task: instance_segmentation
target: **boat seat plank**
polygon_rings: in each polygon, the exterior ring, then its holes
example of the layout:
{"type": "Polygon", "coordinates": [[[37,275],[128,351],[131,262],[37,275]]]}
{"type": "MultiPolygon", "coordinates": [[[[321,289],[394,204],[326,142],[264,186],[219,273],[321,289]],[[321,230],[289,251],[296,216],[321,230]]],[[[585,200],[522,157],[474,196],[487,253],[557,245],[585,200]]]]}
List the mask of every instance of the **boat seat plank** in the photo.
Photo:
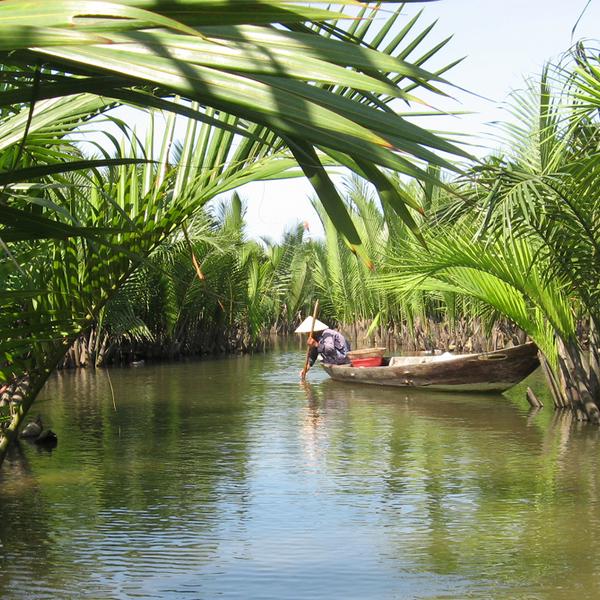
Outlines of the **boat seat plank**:
{"type": "Polygon", "coordinates": [[[390,358],[389,366],[405,366],[419,364],[426,364],[444,362],[461,358],[465,355],[455,355],[448,353],[443,353],[445,354],[430,356],[395,356],[390,358]]]}

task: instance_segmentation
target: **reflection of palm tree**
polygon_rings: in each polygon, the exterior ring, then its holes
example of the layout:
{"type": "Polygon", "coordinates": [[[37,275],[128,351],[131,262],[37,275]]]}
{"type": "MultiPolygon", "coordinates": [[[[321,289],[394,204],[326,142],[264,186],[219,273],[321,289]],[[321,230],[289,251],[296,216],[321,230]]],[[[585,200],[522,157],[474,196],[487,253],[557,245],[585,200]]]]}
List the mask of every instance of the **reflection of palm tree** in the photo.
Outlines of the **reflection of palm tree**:
{"type": "MultiPolygon", "coordinates": [[[[531,548],[564,543],[558,529],[548,534],[547,520],[563,502],[584,502],[591,508],[597,493],[597,481],[586,478],[596,468],[592,462],[583,471],[579,463],[590,454],[588,446],[592,441],[597,448],[597,433],[570,437],[573,415],[558,416],[548,425],[543,422],[544,413],[533,427],[525,410],[501,397],[418,393],[400,393],[396,390],[374,390],[370,386],[356,387],[328,382],[320,387],[321,405],[330,409],[328,423],[328,469],[336,469],[349,481],[353,475],[373,474],[375,488],[380,494],[380,516],[389,525],[386,553],[390,546],[396,547],[398,556],[412,555],[419,567],[437,573],[498,573],[500,557],[506,557],[518,577],[530,575],[531,548]],[[572,494],[573,488],[584,493],[585,502],[572,494]],[[333,419],[332,407],[340,409],[333,419]],[[336,455],[344,459],[336,462],[336,455]]],[[[591,553],[595,543],[591,532],[581,541],[591,553]]],[[[563,527],[571,520],[565,515],[558,518],[563,527]]]]}
{"type": "Polygon", "coordinates": [[[319,409],[319,401],[315,390],[312,385],[305,380],[301,381],[301,386],[307,397],[308,412],[315,428],[318,424],[320,418],[319,409]]]}
{"type": "Polygon", "coordinates": [[[4,471],[8,470],[11,474],[18,475],[21,477],[31,477],[31,467],[26,455],[23,451],[21,443],[17,438],[7,454],[7,458],[6,462],[7,466],[3,468],[2,474],[3,478],[8,476],[4,471]]]}
{"type": "Polygon", "coordinates": [[[307,461],[311,466],[316,467],[321,461],[321,456],[319,440],[319,435],[324,432],[322,416],[319,411],[320,403],[315,388],[305,380],[301,382],[301,386],[306,395],[307,401],[307,408],[301,429],[301,434],[305,447],[305,453],[307,457],[307,461]]]}
{"type": "Polygon", "coordinates": [[[3,561],[0,585],[0,596],[8,596],[7,588],[3,587],[8,581],[40,581],[44,576],[48,565],[51,560],[52,544],[48,543],[47,530],[39,524],[52,522],[52,516],[49,511],[44,492],[40,487],[37,476],[18,438],[8,451],[0,473],[0,486],[2,490],[0,497],[0,513],[3,517],[0,521],[0,539],[3,543],[3,552],[8,550],[8,556],[22,556],[24,542],[28,549],[35,548],[35,560],[23,560],[3,561]]]}
{"type": "MultiPolygon", "coordinates": [[[[121,522],[131,535],[132,544],[149,535],[182,564],[199,568],[214,560],[219,550],[215,530],[224,511],[232,510],[242,520],[249,504],[248,468],[249,446],[247,429],[253,414],[239,409],[240,390],[248,388],[250,361],[242,360],[197,363],[193,372],[185,365],[159,365],[146,369],[140,382],[140,373],[130,369],[115,369],[110,372],[119,411],[115,416],[108,378],[99,371],[61,372],[50,380],[41,399],[52,398],[52,402],[43,403],[46,413],[42,415],[63,431],[77,432],[76,446],[70,443],[68,433],[62,451],[51,465],[44,464],[46,482],[58,478],[66,485],[50,485],[44,488],[41,505],[78,503],[72,496],[81,493],[81,510],[73,519],[73,534],[61,530],[61,560],[69,562],[83,557],[77,577],[90,577],[86,553],[74,540],[89,521],[97,524],[100,532],[90,545],[112,532],[111,516],[126,503],[135,508],[121,522]],[[190,393],[190,379],[203,382],[202,393],[190,393]],[[213,376],[217,368],[222,376],[217,384],[213,376]],[[207,418],[216,410],[220,413],[218,419],[207,418]],[[148,517],[137,522],[138,510],[148,517]],[[210,539],[200,553],[197,545],[210,539]],[[156,500],[169,497],[168,503],[156,500]],[[135,384],[136,394],[130,394],[135,384]]],[[[0,536],[8,544],[17,543],[22,532],[11,522],[11,530],[0,536]]],[[[125,563],[132,559],[127,550],[115,544],[113,559],[125,563]]],[[[46,531],[53,535],[62,526],[50,517],[42,516],[46,531]]],[[[19,519],[38,513],[37,507],[19,510],[19,519]]],[[[59,559],[51,558],[41,564],[62,564],[59,559]]],[[[72,582],[75,576],[64,572],[63,581],[72,582]]],[[[0,509],[7,506],[0,497],[0,509]]],[[[10,483],[20,479],[17,473],[10,483]]],[[[32,459],[34,468],[41,466],[32,459]]]]}
{"type": "Polygon", "coordinates": [[[553,469],[564,470],[563,460],[569,449],[572,431],[575,420],[574,414],[570,411],[554,411],[550,424],[544,437],[544,442],[542,448],[542,452],[543,456],[549,456],[553,457],[552,465],[553,469]]]}

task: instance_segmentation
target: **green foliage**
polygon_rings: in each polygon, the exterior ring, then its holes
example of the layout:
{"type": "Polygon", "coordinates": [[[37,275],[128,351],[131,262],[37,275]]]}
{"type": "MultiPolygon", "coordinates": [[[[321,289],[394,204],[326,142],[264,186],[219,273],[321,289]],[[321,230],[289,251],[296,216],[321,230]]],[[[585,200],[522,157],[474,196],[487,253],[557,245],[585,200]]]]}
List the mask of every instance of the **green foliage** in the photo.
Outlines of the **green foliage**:
{"type": "MultiPolygon", "coordinates": [[[[379,277],[377,281],[378,288],[411,294],[416,290],[450,293],[473,297],[514,323],[532,338],[553,364],[557,365],[557,352],[555,340],[555,332],[570,340],[576,335],[575,320],[563,285],[557,280],[545,282],[545,264],[539,262],[537,252],[526,240],[510,238],[487,243],[477,240],[465,223],[461,228],[456,227],[446,232],[439,228],[427,237],[428,252],[420,250],[409,242],[389,264],[390,273],[379,277]]],[[[485,316],[485,309],[480,316],[485,316]]]]}
{"type": "MultiPolygon", "coordinates": [[[[402,8],[397,8],[380,23],[378,8],[362,8],[360,26],[355,14],[344,14],[345,0],[322,9],[286,0],[226,4],[203,0],[187,0],[184,8],[169,1],[124,0],[99,4],[90,0],[59,0],[50,6],[44,1],[27,4],[6,0],[0,6],[0,38],[0,61],[11,74],[9,91],[0,96],[0,108],[30,104],[32,111],[20,111],[24,126],[10,128],[15,141],[27,135],[41,118],[37,105],[83,94],[103,104],[92,110],[104,110],[110,103],[121,102],[169,110],[218,127],[219,132],[205,148],[215,159],[202,167],[212,169],[220,160],[217,147],[234,133],[247,136],[249,145],[255,146],[254,134],[270,149],[285,140],[318,192],[343,235],[364,255],[359,239],[322,164],[332,159],[361,170],[368,161],[424,179],[428,177],[418,164],[423,160],[451,166],[431,151],[441,151],[465,157],[466,153],[441,137],[415,125],[388,107],[393,100],[418,101],[412,93],[417,86],[440,94],[441,75],[426,71],[423,65],[445,45],[447,39],[409,62],[409,56],[422,46],[432,27],[416,32],[416,17],[393,40],[385,41],[402,8]],[[247,131],[246,122],[259,124],[266,129],[247,131]],[[16,71],[20,65],[27,65],[25,72],[16,71]],[[178,94],[187,101],[173,101],[178,94]],[[227,120],[216,116],[227,113],[227,120]],[[101,101],[93,93],[102,93],[101,101]]],[[[257,179],[257,173],[245,174],[246,181],[257,179]]],[[[256,158],[265,157],[265,151],[255,149],[256,158]]]]}
{"type": "Polygon", "coordinates": [[[245,239],[243,218],[244,206],[239,196],[234,195],[233,202],[221,202],[206,213],[201,213],[187,224],[189,244],[185,243],[183,234],[178,230],[164,242],[135,270],[106,307],[102,325],[109,337],[112,352],[128,347],[137,349],[137,353],[164,356],[229,350],[238,351],[265,347],[265,337],[272,327],[286,327],[295,319],[306,296],[305,289],[307,274],[307,247],[302,243],[303,233],[302,227],[289,231],[280,245],[269,242],[257,243],[245,239]],[[200,266],[202,275],[200,279],[192,261],[192,252],[200,266]]]}
{"type": "Polygon", "coordinates": [[[503,157],[491,157],[473,169],[469,179],[455,185],[456,198],[449,197],[437,211],[437,222],[431,222],[424,232],[428,251],[423,251],[408,239],[395,249],[386,274],[377,279],[376,288],[408,294],[420,289],[429,293],[458,294],[476,299],[475,309],[494,318],[501,315],[515,323],[538,344],[557,376],[560,369],[562,379],[585,400],[586,394],[598,400],[597,369],[597,341],[592,337],[599,321],[598,304],[600,289],[600,232],[598,188],[600,139],[596,97],[596,60],[579,47],[574,69],[546,68],[537,84],[514,98],[514,119],[505,129],[508,134],[507,154],[503,157]],[[581,326],[590,328],[589,350],[583,351],[581,326]]]}

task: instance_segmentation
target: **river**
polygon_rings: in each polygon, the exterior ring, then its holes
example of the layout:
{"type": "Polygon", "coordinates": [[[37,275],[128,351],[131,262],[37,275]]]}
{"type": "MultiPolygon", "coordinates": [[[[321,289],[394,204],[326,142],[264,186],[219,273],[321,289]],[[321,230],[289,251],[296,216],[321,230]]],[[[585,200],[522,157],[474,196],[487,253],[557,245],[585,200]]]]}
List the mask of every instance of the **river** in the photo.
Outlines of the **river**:
{"type": "Polygon", "coordinates": [[[600,479],[599,475],[600,431],[554,414],[550,405],[534,415],[524,400],[523,385],[507,397],[421,393],[331,382],[317,367],[309,373],[307,386],[298,384],[303,352],[284,349],[270,354],[109,370],[64,372],[52,377],[33,409],[59,437],[58,447],[48,452],[23,441],[11,453],[0,470],[0,597],[4,599],[238,598],[243,599],[381,599],[597,599],[600,595],[600,479]]]}

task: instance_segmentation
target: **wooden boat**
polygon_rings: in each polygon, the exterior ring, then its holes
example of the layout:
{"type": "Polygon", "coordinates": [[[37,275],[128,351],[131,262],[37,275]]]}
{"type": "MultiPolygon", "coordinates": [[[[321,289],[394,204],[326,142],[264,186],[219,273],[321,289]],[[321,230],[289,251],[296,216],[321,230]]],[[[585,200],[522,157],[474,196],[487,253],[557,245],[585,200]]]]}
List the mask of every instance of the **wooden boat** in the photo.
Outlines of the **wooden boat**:
{"type": "Polygon", "coordinates": [[[332,379],[346,382],[405,387],[444,391],[487,392],[501,392],[513,386],[535,370],[539,363],[536,344],[529,343],[511,348],[486,353],[457,355],[446,353],[440,355],[418,356],[407,356],[384,358],[383,365],[376,367],[354,367],[350,365],[322,365],[325,370],[332,379]]]}

